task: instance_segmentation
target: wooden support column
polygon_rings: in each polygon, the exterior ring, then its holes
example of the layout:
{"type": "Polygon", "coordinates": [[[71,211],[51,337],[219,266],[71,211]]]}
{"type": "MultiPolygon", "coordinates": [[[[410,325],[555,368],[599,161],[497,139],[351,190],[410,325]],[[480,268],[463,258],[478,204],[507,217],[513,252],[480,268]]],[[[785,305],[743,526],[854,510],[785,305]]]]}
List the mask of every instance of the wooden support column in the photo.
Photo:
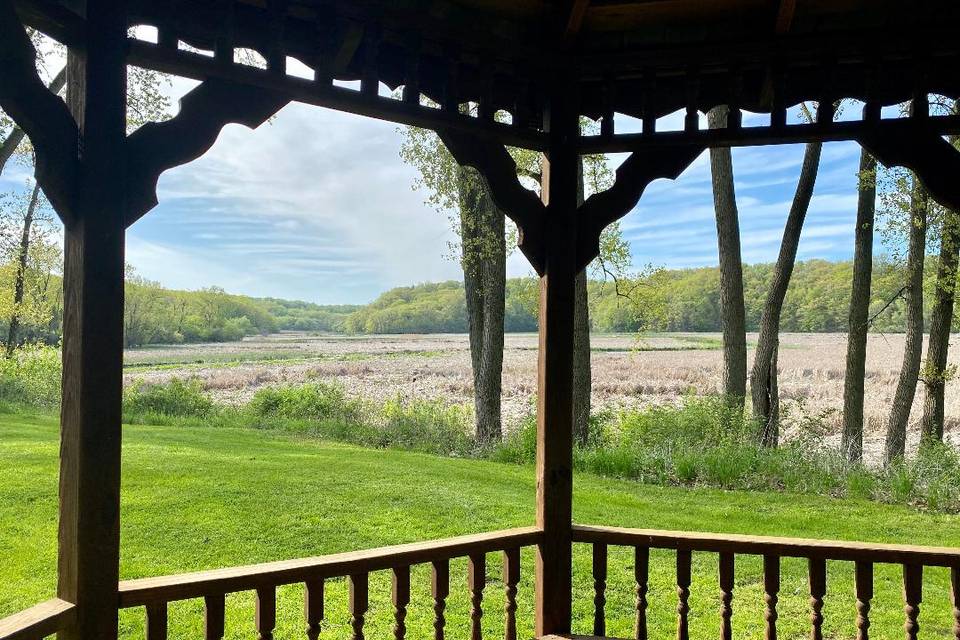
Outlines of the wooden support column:
{"type": "Polygon", "coordinates": [[[58,587],[58,597],[76,604],[77,622],[59,634],[60,640],[114,640],[118,633],[119,519],[120,483],[125,183],[123,155],[125,131],[126,78],[125,53],[127,20],[124,0],[86,0],[86,48],[70,52],[68,66],[68,101],[80,131],[79,160],[80,166],[73,213],[65,222],[64,298],[58,587]]]}
{"type": "Polygon", "coordinates": [[[569,94],[556,93],[545,117],[545,129],[549,134],[549,145],[543,168],[542,196],[546,209],[544,222],[543,267],[540,290],[536,476],[537,480],[536,524],[543,529],[544,537],[536,556],[536,579],[535,632],[537,636],[569,633],[571,625],[572,575],[572,500],[574,285],[577,268],[577,224],[578,116],[569,104],[569,94]]]}

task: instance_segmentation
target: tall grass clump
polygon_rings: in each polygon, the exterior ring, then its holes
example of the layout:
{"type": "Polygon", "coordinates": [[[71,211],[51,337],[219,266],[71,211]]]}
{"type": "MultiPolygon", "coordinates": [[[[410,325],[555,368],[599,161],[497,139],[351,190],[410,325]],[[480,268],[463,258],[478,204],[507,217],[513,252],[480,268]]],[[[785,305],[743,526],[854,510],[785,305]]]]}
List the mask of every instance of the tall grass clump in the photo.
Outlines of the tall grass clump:
{"type": "Polygon", "coordinates": [[[358,403],[348,398],[342,386],[323,382],[312,382],[307,384],[264,387],[258,390],[247,405],[247,410],[255,417],[268,420],[282,419],[308,422],[327,421],[356,422],[360,417],[361,411],[358,403]]]}
{"type": "Polygon", "coordinates": [[[59,405],[61,392],[62,366],[59,348],[40,344],[26,344],[16,349],[9,358],[0,358],[0,402],[16,406],[46,409],[53,408],[59,405]]]}
{"type": "Polygon", "coordinates": [[[123,404],[123,420],[129,423],[169,423],[171,418],[182,418],[204,419],[213,417],[219,409],[204,391],[199,380],[173,378],[166,382],[157,384],[136,383],[124,391],[123,404]]]}

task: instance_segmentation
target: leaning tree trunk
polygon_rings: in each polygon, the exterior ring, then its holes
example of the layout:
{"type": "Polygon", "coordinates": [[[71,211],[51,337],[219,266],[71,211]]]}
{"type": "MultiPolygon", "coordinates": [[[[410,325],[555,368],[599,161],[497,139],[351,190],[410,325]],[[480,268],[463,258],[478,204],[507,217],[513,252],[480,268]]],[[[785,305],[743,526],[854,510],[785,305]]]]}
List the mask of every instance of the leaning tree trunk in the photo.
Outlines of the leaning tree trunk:
{"type": "MultiPolygon", "coordinates": [[[[587,270],[585,269],[577,274],[575,284],[573,375],[573,407],[574,415],[573,430],[575,442],[582,445],[589,441],[592,383],[590,329],[587,270]]],[[[578,204],[582,204],[584,197],[583,161],[581,157],[578,173],[578,204]]]]}
{"type": "Polygon", "coordinates": [[[805,150],[801,171],[794,197],[785,225],[777,263],[761,316],[758,339],[751,376],[752,412],[760,430],[759,439],[764,446],[777,447],[779,440],[779,401],[777,371],[779,340],[779,328],[783,305],[794,267],[801,233],[816,181],[822,148],[822,143],[808,143],[805,150]]]}
{"type": "Polygon", "coordinates": [[[861,462],[863,453],[863,415],[866,354],[872,269],[876,187],[875,179],[876,161],[866,150],[862,149],[859,170],[859,181],[852,283],[848,320],[848,336],[845,373],[843,427],[841,443],[842,452],[850,462],[861,462]]]}
{"type": "Polygon", "coordinates": [[[12,355],[17,343],[20,320],[20,306],[23,301],[25,276],[28,260],[33,220],[40,193],[40,185],[35,184],[23,221],[20,243],[18,249],[18,259],[14,279],[14,293],[12,309],[8,329],[8,334],[5,348],[7,358],[12,355]]]}
{"type": "Polygon", "coordinates": [[[926,366],[924,370],[925,398],[921,429],[921,442],[942,441],[944,428],[944,401],[950,333],[953,316],[960,244],[960,213],[947,210],[945,214],[941,238],[941,244],[935,294],[930,324],[926,366]]]}
{"type": "Polygon", "coordinates": [[[500,440],[502,434],[501,405],[505,287],[505,262],[504,217],[494,204],[485,183],[473,169],[461,168],[459,178],[461,224],[462,258],[472,367],[477,441],[483,446],[500,440]]]}
{"type": "MultiPolygon", "coordinates": [[[[744,294],[740,234],[732,162],[732,154],[730,148],[711,148],[710,155],[719,255],[721,324],[723,335],[723,364],[722,383],[724,398],[741,408],[746,392],[746,372],[747,366],[744,294]]],[[[711,128],[726,128],[730,108],[724,106],[718,106],[708,112],[708,123],[711,128]]]]}
{"type": "Polygon", "coordinates": [[[915,395],[921,365],[923,334],[923,282],[927,227],[928,196],[918,181],[914,180],[914,185],[911,197],[909,243],[907,263],[908,280],[905,290],[907,305],[905,347],[901,369],[887,425],[884,457],[886,465],[905,454],[906,431],[915,395]]]}

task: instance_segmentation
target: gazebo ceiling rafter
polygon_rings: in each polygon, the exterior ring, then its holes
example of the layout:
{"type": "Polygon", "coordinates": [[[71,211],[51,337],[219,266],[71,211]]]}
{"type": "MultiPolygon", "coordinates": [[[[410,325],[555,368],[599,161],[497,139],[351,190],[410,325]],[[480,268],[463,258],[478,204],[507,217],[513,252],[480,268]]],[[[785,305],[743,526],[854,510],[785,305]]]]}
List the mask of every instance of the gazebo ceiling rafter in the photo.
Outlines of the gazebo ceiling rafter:
{"type": "MultiPolygon", "coordinates": [[[[860,29],[792,32],[793,23],[802,22],[796,0],[776,2],[769,15],[769,30],[738,40],[639,44],[628,34],[588,31],[591,12],[650,10],[643,3],[559,2],[550,10],[516,19],[446,1],[365,2],[269,0],[180,0],[165,2],[132,1],[129,24],[156,26],[157,44],[130,38],[128,59],[132,64],[200,80],[213,78],[286,94],[290,99],[425,128],[456,129],[494,137],[504,144],[538,150],[547,148],[541,125],[550,85],[545,79],[563,74],[577,97],[579,114],[603,121],[602,136],[583,138],[580,150],[591,153],[632,151],[641,147],[686,144],[728,146],[856,139],[877,130],[910,129],[912,125],[880,118],[880,108],[927,94],[957,95],[960,84],[960,44],[944,24],[951,19],[960,20],[960,8],[948,10],[938,21],[918,9],[917,30],[904,32],[898,24],[860,29]],[[787,108],[804,101],[837,100],[854,98],[868,105],[863,119],[812,126],[786,124],[787,108]],[[696,114],[721,104],[770,116],[770,125],[741,127],[735,117],[726,131],[699,132],[696,114]],[[269,62],[265,70],[233,61],[235,49],[255,49],[269,62]],[[685,131],[657,131],[657,119],[685,110],[685,131]],[[618,113],[643,121],[643,135],[617,132],[618,113]],[[314,71],[313,81],[287,74],[286,57],[294,58],[314,71]],[[403,88],[403,100],[379,95],[380,82],[392,89],[403,88]],[[334,81],[360,81],[360,91],[337,85],[334,81]],[[509,124],[497,114],[510,113],[509,124]]],[[[22,19],[70,43],[83,29],[82,19],[54,0],[16,0],[22,19]]],[[[933,116],[924,124],[942,134],[960,133],[958,118],[933,116]]]]}

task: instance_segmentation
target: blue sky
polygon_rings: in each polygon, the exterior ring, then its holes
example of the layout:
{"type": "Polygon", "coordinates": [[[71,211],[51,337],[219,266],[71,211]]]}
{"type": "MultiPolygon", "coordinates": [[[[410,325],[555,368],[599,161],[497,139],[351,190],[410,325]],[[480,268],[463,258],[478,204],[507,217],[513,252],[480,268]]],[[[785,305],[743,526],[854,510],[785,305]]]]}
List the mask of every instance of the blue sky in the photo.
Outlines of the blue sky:
{"type": "MultiPolygon", "coordinates": [[[[322,303],[364,303],[392,286],[459,278],[459,267],[449,256],[448,243],[454,239],[446,215],[424,204],[425,194],[411,189],[417,174],[399,158],[401,134],[394,124],[293,103],[268,124],[254,131],[238,125],[228,125],[206,157],[163,174],[159,184],[159,206],[128,231],[128,261],[144,276],[172,288],[193,289],[214,284],[236,293],[307,300],[322,303]]],[[[621,222],[637,267],[650,263],[674,268],[716,265],[717,253],[708,157],[704,154],[677,180],[652,183],[637,208],[621,222]]],[[[733,150],[744,261],[774,261],[803,155],[802,145],[733,150]]],[[[852,143],[825,144],[819,178],[800,244],[799,258],[847,259],[852,252],[859,147],[852,143]]],[[[0,182],[0,192],[24,186],[24,170],[8,170],[0,182]]],[[[532,273],[517,251],[507,265],[510,276],[532,273]]],[[[192,85],[176,80],[170,91],[175,99],[192,85]]]]}

